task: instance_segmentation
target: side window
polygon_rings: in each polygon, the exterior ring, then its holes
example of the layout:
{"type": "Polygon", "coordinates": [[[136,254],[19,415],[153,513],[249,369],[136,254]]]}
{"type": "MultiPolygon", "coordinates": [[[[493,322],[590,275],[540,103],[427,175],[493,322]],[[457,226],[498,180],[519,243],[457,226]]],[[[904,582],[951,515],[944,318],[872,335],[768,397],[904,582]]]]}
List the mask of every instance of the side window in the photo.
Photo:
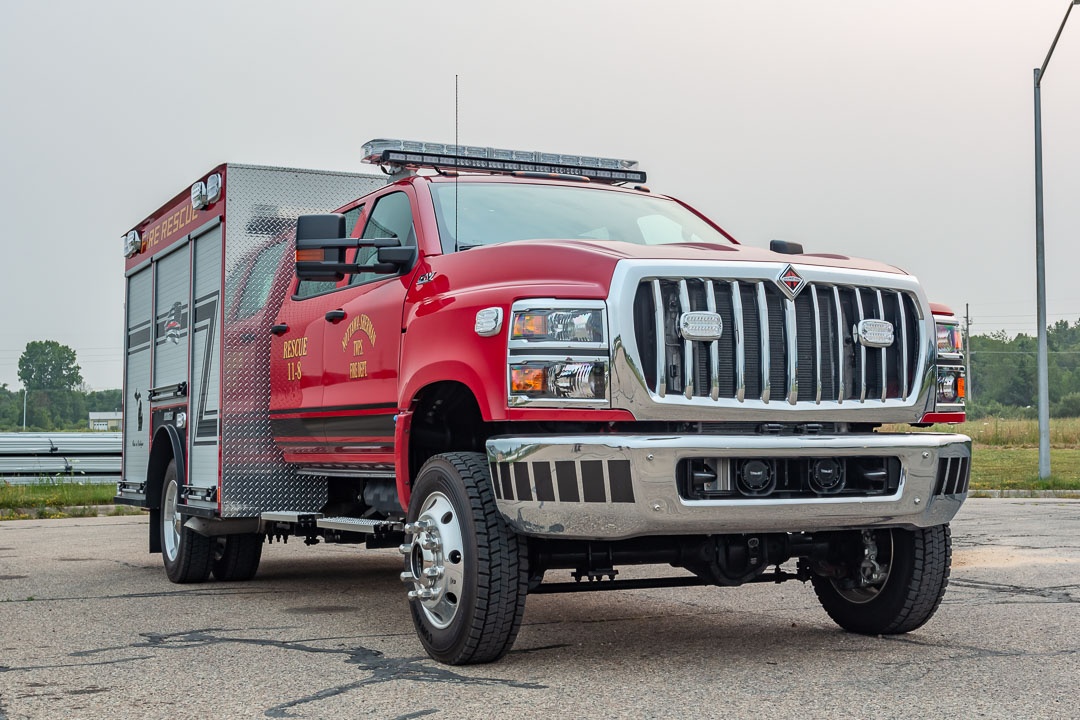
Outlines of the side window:
{"type": "MultiPolygon", "coordinates": [[[[334,290],[338,284],[332,281],[301,281],[298,286],[295,296],[299,298],[304,298],[334,290]]],[[[345,217],[346,236],[350,238],[355,228],[358,221],[364,210],[364,205],[360,205],[355,208],[349,210],[344,213],[345,217]]]]}
{"type": "MultiPolygon", "coordinates": [[[[416,241],[410,202],[407,194],[403,192],[394,192],[378,199],[370,215],[361,237],[366,239],[383,238],[396,238],[401,245],[413,245],[416,241]]],[[[361,272],[350,277],[350,285],[364,284],[387,276],[372,272],[361,272]]],[[[372,247],[365,247],[358,250],[357,263],[361,265],[368,265],[374,263],[377,249],[372,247]]]]}
{"type": "Polygon", "coordinates": [[[235,319],[242,319],[250,317],[262,310],[265,305],[285,249],[290,244],[286,242],[280,242],[266,248],[259,253],[251,268],[235,311],[235,319]]]}

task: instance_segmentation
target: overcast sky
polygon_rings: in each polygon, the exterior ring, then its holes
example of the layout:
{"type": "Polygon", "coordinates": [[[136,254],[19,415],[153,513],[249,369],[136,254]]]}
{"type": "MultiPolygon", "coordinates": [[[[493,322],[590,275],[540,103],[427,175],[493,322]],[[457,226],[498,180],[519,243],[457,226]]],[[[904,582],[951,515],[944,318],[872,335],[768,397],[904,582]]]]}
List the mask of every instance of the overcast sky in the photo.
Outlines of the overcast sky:
{"type": "MultiPolygon", "coordinates": [[[[86,382],[96,389],[120,387],[124,284],[120,235],[211,167],[224,161],[357,171],[362,142],[378,136],[452,142],[454,135],[454,75],[460,75],[460,141],[466,144],[637,158],[655,191],[678,196],[713,218],[744,243],[765,246],[772,237],[800,242],[810,251],[868,256],[900,266],[920,277],[930,298],[972,313],[974,332],[1035,332],[1034,190],[1032,69],[1041,64],[1068,6],[1066,0],[949,0],[772,2],[595,0],[402,2],[398,0],[196,2],[0,0],[0,191],[4,257],[0,265],[0,382],[18,389],[17,361],[27,341],[52,338],[76,349],[86,382]]],[[[1080,320],[1080,9],[1069,20],[1043,83],[1048,319],[1080,320]]]]}

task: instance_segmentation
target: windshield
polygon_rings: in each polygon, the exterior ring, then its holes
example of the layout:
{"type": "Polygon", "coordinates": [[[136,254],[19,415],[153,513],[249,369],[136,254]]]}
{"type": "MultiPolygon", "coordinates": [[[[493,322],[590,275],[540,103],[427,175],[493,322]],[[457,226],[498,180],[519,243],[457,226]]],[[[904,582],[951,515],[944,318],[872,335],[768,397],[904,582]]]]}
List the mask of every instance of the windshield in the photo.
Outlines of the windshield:
{"type": "Polygon", "coordinates": [[[431,190],[444,252],[453,252],[456,233],[459,237],[458,248],[463,249],[521,239],[568,239],[613,240],[645,245],[684,243],[730,244],[722,234],[694,213],[672,200],[595,188],[521,183],[448,183],[432,183],[431,190]]]}

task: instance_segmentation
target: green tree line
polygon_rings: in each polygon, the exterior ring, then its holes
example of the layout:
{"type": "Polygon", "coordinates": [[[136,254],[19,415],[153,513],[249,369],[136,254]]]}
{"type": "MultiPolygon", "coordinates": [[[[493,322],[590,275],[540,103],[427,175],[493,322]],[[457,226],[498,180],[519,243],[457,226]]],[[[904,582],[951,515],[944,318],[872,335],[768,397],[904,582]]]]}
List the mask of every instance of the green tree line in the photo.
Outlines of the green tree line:
{"type": "MultiPolygon", "coordinates": [[[[1010,338],[1002,330],[986,335],[974,335],[969,338],[970,368],[968,415],[975,418],[988,415],[1035,418],[1037,413],[1037,338],[1022,334],[1010,338]]],[[[1080,417],[1080,320],[1073,323],[1062,320],[1047,328],[1049,410],[1052,417],[1080,417]]]]}
{"type": "Polygon", "coordinates": [[[19,389],[12,390],[5,384],[0,383],[0,431],[22,430],[25,422],[26,431],[88,430],[88,413],[93,412],[115,412],[121,409],[121,389],[91,391],[84,383],[74,350],[55,341],[47,340],[29,342],[18,362],[18,376],[25,390],[19,389]]]}
{"type": "MultiPolygon", "coordinates": [[[[26,407],[26,430],[40,432],[63,431],[88,431],[88,412],[113,412],[121,410],[121,389],[95,391],[83,389],[65,390],[50,390],[40,389],[28,391],[26,407]]],[[[12,390],[5,384],[0,384],[0,432],[21,431],[23,426],[23,391],[19,389],[12,390]]]]}

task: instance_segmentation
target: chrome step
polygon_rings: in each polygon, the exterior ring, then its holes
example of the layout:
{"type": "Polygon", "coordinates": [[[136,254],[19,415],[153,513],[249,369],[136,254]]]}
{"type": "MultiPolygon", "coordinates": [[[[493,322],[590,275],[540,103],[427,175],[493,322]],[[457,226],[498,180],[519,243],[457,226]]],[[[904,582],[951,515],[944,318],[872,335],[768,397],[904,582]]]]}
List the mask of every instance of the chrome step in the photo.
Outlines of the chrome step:
{"type": "Polygon", "coordinates": [[[267,521],[297,523],[309,523],[322,517],[321,513],[316,513],[292,511],[275,511],[273,512],[263,512],[260,516],[262,520],[267,521]]]}
{"type": "Polygon", "coordinates": [[[377,533],[400,531],[403,527],[402,523],[388,520],[381,520],[346,517],[324,517],[316,520],[316,526],[320,528],[350,532],[377,533]]]}

